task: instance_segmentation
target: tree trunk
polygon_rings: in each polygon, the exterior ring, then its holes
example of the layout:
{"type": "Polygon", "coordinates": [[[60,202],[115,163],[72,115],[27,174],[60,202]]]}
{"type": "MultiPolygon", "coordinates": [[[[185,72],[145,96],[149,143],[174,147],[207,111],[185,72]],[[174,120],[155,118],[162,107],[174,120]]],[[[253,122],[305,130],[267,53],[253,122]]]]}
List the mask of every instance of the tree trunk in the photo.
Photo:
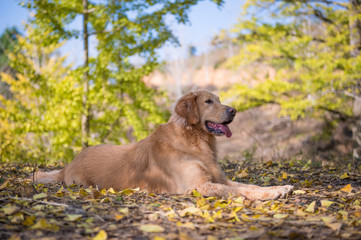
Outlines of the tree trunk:
{"type": "Polygon", "coordinates": [[[90,116],[89,113],[88,95],[89,91],[89,69],[88,71],[89,63],[88,38],[89,38],[87,24],[88,26],[88,0],[83,0],[83,30],[84,52],[84,69],[85,67],[83,78],[83,90],[82,99],[83,111],[81,119],[82,142],[82,145],[83,149],[87,147],[88,147],[89,129],[90,116]]]}
{"type": "MultiPolygon", "coordinates": [[[[350,34],[351,56],[356,57],[360,55],[361,45],[361,20],[360,16],[361,12],[361,0],[350,0],[350,34]]],[[[353,112],[353,116],[356,118],[352,127],[353,137],[353,157],[357,160],[361,160],[361,98],[360,94],[361,82],[360,78],[354,87],[354,91],[353,91],[356,96],[354,97],[353,112]]]]}

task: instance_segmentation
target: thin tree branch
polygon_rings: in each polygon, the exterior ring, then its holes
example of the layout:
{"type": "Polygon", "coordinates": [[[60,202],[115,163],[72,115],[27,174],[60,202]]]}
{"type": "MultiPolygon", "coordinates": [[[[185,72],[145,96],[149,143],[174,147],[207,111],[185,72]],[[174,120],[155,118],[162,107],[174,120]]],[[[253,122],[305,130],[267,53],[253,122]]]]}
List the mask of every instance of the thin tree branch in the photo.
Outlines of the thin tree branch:
{"type": "Polygon", "coordinates": [[[7,199],[18,200],[29,201],[33,201],[39,203],[50,205],[57,206],[69,207],[69,205],[60,203],[52,202],[44,201],[40,201],[29,198],[25,198],[11,197],[8,197],[3,199],[7,199]]]}
{"type": "Polygon", "coordinates": [[[318,9],[313,8],[314,15],[318,18],[327,23],[334,24],[334,22],[323,15],[323,13],[318,9]]]}
{"type": "Polygon", "coordinates": [[[326,0],[276,0],[276,2],[289,2],[287,3],[301,2],[306,4],[309,3],[324,3],[330,5],[335,5],[346,9],[350,9],[349,8],[347,3],[343,3],[337,2],[326,0]]]}
{"type": "Polygon", "coordinates": [[[361,101],[361,97],[353,93],[351,93],[345,90],[344,93],[346,95],[355,99],[359,101],[361,101]]]}
{"type": "Polygon", "coordinates": [[[332,109],[330,109],[324,106],[318,106],[318,108],[326,111],[329,112],[334,115],[338,117],[339,119],[340,120],[342,121],[351,120],[355,118],[352,116],[350,116],[339,111],[332,109]]]}

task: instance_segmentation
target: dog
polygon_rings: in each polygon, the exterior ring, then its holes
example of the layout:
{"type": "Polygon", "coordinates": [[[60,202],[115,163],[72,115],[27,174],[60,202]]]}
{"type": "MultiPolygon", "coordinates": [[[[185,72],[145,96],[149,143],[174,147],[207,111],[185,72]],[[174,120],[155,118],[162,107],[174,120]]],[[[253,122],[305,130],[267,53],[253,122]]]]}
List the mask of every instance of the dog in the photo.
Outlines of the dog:
{"type": "Polygon", "coordinates": [[[86,186],[97,186],[101,188],[112,188],[118,190],[138,187],[155,193],[188,194],[195,189],[203,195],[208,196],[227,197],[228,195],[241,196],[251,200],[261,200],[274,199],[285,197],[294,187],[289,185],[269,187],[262,187],[240,183],[228,180],[222,172],[217,162],[216,140],[214,136],[222,136],[231,137],[232,133],[228,126],[233,120],[236,115],[236,109],[222,104],[217,96],[207,91],[194,91],[186,94],[177,101],[172,115],[168,122],[160,126],[149,136],[138,142],[126,145],[98,145],[86,148],[67,166],[63,169],[50,172],[36,172],[34,176],[35,181],[39,183],[63,182],[68,185],[75,184],[86,186]]]}

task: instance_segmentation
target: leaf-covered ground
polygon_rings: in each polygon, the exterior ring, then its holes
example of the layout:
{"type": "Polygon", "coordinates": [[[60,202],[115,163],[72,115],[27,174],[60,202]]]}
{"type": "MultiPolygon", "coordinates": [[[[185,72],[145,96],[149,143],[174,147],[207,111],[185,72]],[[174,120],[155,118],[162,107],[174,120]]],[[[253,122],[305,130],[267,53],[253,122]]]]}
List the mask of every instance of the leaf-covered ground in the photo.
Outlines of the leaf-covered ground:
{"type": "MultiPolygon", "coordinates": [[[[315,166],[312,162],[289,161],[285,163],[257,163],[237,164],[223,163],[224,168],[228,177],[233,180],[265,186],[290,184],[295,186],[295,191],[285,199],[252,202],[239,197],[218,198],[201,196],[196,192],[191,195],[169,195],[151,194],[133,189],[128,189],[118,192],[111,189],[105,190],[75,186],[64,186],[60,184],[46,185],[33,185],[30,180],[23,180],[34,170],[27,164],[0,164],[0,239],[161,239],[319,239],[361,239],[361,175],[359,170],[348,167],[315,166]]],[[[55,167],[42,167],[49,170],[55,167]]]]}

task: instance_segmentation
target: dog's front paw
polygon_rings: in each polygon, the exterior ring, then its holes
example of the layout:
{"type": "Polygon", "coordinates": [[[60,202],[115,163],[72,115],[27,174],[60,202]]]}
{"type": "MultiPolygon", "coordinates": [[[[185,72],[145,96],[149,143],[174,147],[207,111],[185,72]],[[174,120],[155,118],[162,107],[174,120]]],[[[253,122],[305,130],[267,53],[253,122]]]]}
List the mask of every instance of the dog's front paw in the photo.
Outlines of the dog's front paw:
{"type": "Polygon", "coordinates": [[[288,193],[292,192],[292,191],[294,187],[290,185],[286,185],[284,186],[280,186],[275,189],[276,191],[275,195],[273,199],[284,198],[286,197],[288,193]]]}

